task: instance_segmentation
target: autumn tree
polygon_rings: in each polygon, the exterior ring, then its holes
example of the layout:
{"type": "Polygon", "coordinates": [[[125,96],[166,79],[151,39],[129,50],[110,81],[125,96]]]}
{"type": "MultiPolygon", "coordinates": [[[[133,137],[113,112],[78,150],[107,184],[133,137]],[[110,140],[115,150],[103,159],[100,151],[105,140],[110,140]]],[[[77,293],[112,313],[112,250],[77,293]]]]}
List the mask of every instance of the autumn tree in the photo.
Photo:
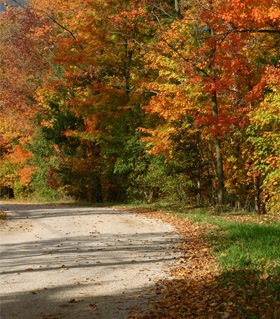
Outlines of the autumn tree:
{"type": "MultiPolygon", "coordinates": [[[[264,34],[272,36],[276,42],[278,31],[276,23],[279,10],[275,2],[270,3],[269,14],[262,14],[264,3],[257,4],[247,1],[248,7],[241,2],[206,1],[181,2],[180,19],[176,17],[170,21],[171,15],[163,8],[156,7],[158,11],[150,11],[158,25],[158,41],[147,58],[156,75],[154,79],[147,83],[147,87],[159,92],[146,108],[148,112],[160,115],[164,120],[165,124],[155,129],[146,130],[153,135],[147,140],[154,141],[153,152],[160,152],[167,148],[175,128],[174,124],[177,120],[185,123],[184,118],[186,114],[193,116],[193,129],[197,128],[202,135],[202,140],[208,143],[209,151],[206,157],[211,159],[213,153],[212,140],[215,146],[218,203],[222,203],[223,184],[227,184],[227,194],[232,193],[229,183],[231,166],[243,173],[243,186],[246,181],[247,172],[244,168],[246,159],[242,159],[242,165],[237,168],[236,163],[230,161],[234,156],[238,160],[242,152],[241,142],[245,135],[245,128],[248,123],[248,113],[250,109],[259,107],[262,96],[257,90],[264,81],[260,78],[264,64],[259,62],[267,52],[262,51],[264,43],[264,34]],[[236,154],[222,160],[222,153],[227,154],[229,149],[236,149],[236,154]],[[245,19],[239,19],[236,11],[245,19]],[[251,12],[252,4],[256,9],[251,12]],[[223,166],[227,168],[225,172],[223,166]],[[164,22],[169,19],[168,23],[164,22]]],[[[235,175],[235,184],[240,181],[240,176],[235,175]]]]}
{"type": "Polygon", "coordinates": [[[41,85],[42,75],[50,69],[50,59],[45,49],[49,42],[51,32],[49,27],[47,21],[37,19],[36,15],[29,10],[11,8],[6,12],[2,12],[0,21],[1,35],[0,53],[1,55],[1,98],[0,102],[1,114],[1,137],[6,146],[6,153],[1,164],[3,173],[8,170],[2,180],[5,185],[5,179],[11,188],[15,183],[20,184],[20,180],[24,184],[28,184],[33,170],[30,166],[25,166],[25,161],[32,156],[23,146],[28,142],[34,132],[34,128],[29,121],[36,113],[38,109],[36,98],[36,90],[41,85]],[[7,180],[7,174],[10,176],[7,180]]]}
{"type": "MultiPolygon", "coordinates": [[[[88,144],[85,157],[95,153],[94,157],[99,159],[98,169],[93,180],[97,178],[96,185],[100,185],[98,189],[106,189],[111,183],[114,188],[122,189],[124,187],[114,187],[118,170],[113,169],[118,157],[122,156],[122,151],[127,143],[136,136],[141,136],[134,132],[144,118],[140,105],[149,93],[138,91],[140,79],[143,74],[143,63],[139,45],[143,38],[147,37],[148,30],[137,30],[143,27],[143,9],[135,3],[118,1],[97,3],[92,1],[85,1],[82,5],[74,1],[69,10],[69,3],[61,1],[61,6],[55,12],[50,1],[45,5],[41,3],[33,9],[40,15],[50,15],[54,19],[58,34],[56,55],[53,61],[62,72],[61,77],[47,83],[39,94],[43,97],[40,102],[41,114],[49,115],[40,122],[40,126],[46,127],[45,131],[50,130],[50,123],[57,121],[57,115],[54,111],[51,96],[55,96],[56,102],[59,112],[73,113],[76,118],[81,118],[84,123],[83,127],[73,129],[65,127],[62,131],[53,129],[62,136],[79,140],[83,149],[88,144]],[[109,175],[110,182],[106,181],[109,175]]],[[[117,180],[126,180],[119,175],[117,180]]],[[[57,141],[52,140],[62,150],[57,141]]],[[[75,162],[74,158],[78,153],[68,163],[75,162]]],[[[68,167],[74,172],[75,167],[68,167]]]]}
{"type": "Polygon", "coordinates": [[[4,92],[1,102],[4,107],[2,130],[10,148],[6,163],[16,162],[12,154],[26,151],[26,160],[14,172],[27,178],[27,167],[31,169],[29,185],[53,194],[65,193],[92,201],[132,198],[151,200],[159,196],[199,205],[227,203],[237,207],[254,208],[258,211],[264,210],[264,201],[268,201],[271,208],[277,200],[279,157],[277,145],[279,73],[279,5],[277,1],[200,0],[180,1],[115,0],[97,1],[33,0],[19,9],[9,9],[1,21],[4,39],[1,45],[3,86],[4,92]],[[15,125],[9,125],[12,118],[16,118],[15,125]],[[14,60],[15,51],[19,53],[14,60]]]}

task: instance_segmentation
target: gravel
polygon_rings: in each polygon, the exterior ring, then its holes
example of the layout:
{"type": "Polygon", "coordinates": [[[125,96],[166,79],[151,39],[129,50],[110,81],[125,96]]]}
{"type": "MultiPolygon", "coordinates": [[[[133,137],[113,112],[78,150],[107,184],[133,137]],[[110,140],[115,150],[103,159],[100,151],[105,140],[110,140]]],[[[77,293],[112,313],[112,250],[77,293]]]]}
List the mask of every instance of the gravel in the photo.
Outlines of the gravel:
{"type": "Polygon", "coordinates": [[[130,311],[144,311],[148,306],[148,301],[153,297],[150,291],[156,281],[169,277],[167,270],[175,264],[179,258],[179,252],[174,248],[174,244],[180,240],[171,225],[130,212],[106,208],[54,206],[21,204],[8,204],[0,201],[0,210],[6,211],[9,219],[1,226],[1,262],[0,319],[12,318],[33,319],[33,318],[50,319],[78,319],[83,318],[122,319],[127,317],[130,311]]]}

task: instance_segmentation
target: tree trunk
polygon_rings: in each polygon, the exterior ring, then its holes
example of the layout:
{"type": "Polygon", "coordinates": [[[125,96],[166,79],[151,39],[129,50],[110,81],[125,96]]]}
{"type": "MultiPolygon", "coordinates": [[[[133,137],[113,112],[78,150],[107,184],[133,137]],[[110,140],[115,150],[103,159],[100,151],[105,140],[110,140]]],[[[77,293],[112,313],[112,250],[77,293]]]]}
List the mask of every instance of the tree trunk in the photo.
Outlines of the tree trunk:
{"type": "Polygon", "coordinates": [[[176,17],[179,18],[180,16],[180,15],[179,0],[175,0],[175,9],[176,17]]]}
{"type": "MultiPolygon", "coordinates": [[[[223,195],[224,181],[223,166],[221,149],[221,145],[220,141],[218,137],[215,137],[216,158],[217,164],[217,168],[218,188],[218,203],[220,206],[223,202],[223,195]]],[[[213,91],[215,92],[211,92],[213,116],[218,117],[218,112],[217,99],[216,90],[213,91]]]]}
{"type": "MultiPolygon", "coordinates": [[[[217,163],[217,167],[218,189],[218,205],[222,205],[223,203],[223,195],[224,181],[223,166],[221,148],[221,144],[220,140],[216,135],[215,137],[216,159],[217,163]]],[[[213,64],[215,49],[216,49],[214,46],[210,59],[210,70],[212,78],[212,82],[213,86],[210,93],[211,94],[211,98],[213,115],[214,117],[218,117],[218,110],[217,93],[216,89],[215,70],[213,64]]],[[[210,31],[212,39],[214,36],[214,30],[212,29],[210,31]]]]}
{"type": "Polygon", "coordinates": [[[260,205],[261,207],[259,192],[260,194],[259,185],[259,180],[257,176],[253,175],[254,194],[254,208],[255,212],[260,213],[261,213],[261,212],[260,205]]]}

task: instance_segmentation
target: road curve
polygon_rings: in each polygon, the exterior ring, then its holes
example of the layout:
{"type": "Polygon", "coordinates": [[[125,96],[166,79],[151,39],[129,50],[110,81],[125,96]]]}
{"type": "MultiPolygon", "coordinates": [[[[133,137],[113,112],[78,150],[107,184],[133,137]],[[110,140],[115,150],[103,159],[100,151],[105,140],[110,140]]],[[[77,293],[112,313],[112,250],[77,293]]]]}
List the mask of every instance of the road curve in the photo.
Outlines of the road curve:
{"type": "Polygon", "coordinates": [[[37,318],[46,319],[78,319],[83,318],[100,319],[123,319],[127,317],[131,309],[142,310],[146,308],[148,300],[151,296],[149,291],[156,280],[168,277],[166,269],[175,264],[180,254],[174,250],[174,242],[178,242],[179,238],[174,232],[172,226],[157,220],[149,219],[134,213],[107,208],[52,206],[19,204],[8,204],[0,201],[0,210],[8,212],[8,220],[1,226],[1,234],[0,319],[10,318],[29,319],[37,318]]]}

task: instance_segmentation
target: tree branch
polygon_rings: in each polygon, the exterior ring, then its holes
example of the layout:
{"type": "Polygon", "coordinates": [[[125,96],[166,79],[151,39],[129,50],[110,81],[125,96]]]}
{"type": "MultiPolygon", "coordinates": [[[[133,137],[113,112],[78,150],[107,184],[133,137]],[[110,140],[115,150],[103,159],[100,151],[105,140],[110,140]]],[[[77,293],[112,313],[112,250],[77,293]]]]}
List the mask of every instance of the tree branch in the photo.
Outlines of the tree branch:
{"type": "Polygon", "coordinates": [[[76,38],[71,30],[67,29],[66,27],[62,25],[53,17],[46,13],[45,13],[47,17],[53,21],[53,22],[66,31],[72,36],[72,38],[76,40],[76,38]]]}
{"type": "Polygon", "coordinates": [[[135,91],[132,89],[123,88],[119,86],[115,86],[113,85],[110,87],[120,90],[133,93],[138,94],[148,94],[146,93],[158,94],[158,92],[156,91],[151,90],[145,91],[135,91]]]}
{"type": "MultiPolygon", "coordinates": [[[[63,29],[69,33],[73,38],[74,39],[76,40],[76,38],[71,30],[68,29],[57,21],[54,17],[51,16],[47,13],[45,13],[46,16],[56,24],[63,29]]],[[[20,2],[16,0],[11,0],[19,6],[28,11],[30,11],[29,8],[20,3],[20,2]]]]}

